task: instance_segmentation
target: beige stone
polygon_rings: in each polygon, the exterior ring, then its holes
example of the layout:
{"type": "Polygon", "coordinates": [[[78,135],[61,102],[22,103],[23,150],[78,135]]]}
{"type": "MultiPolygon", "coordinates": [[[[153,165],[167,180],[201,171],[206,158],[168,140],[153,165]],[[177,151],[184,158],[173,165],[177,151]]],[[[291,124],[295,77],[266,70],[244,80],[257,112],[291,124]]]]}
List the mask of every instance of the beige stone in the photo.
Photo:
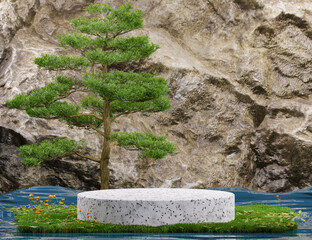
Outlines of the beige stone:
{"type": "MultiPolygon", "coordinates": [[[[133,35],[147,34],[153,42],[160,45],[160,49],[141,66],[135,64],[125,67],[138,70],[153,70],[168,79],[171,90],[170,97],[172,108],[166,112],[154,114],[138,114],[118,119],[113,126],[114,130],[127,131],[150,131],[156,134],[164,134],[179,148],[179,154],[155,161],[137,158],[137,153],[127,151],[114,145],[112,150],[110,166],[112,176],[110,184],[112,188],[131,187],[178,187],[197,188],[220,187],[240,187],[270,192],[289,191],[310,186],[312,182],[311,148],[312,144],[311,95],[312,11],[310,1],[284,0],[277,1],[213,0],[133,0],[133,6],[144,10],[144,29],[136,30],[133,35]]],[[[33,170],[24,168],[16,157],[18,145],[58,136],[77,140],[86,138],[93,154],[99,153],[101,140],[89,129],[69,129],[61,122],[30,118],[22,111],[7,109],[4,105],[4,101],[22,92],[27,93],[52,81],[57,73],[38,69],[33,63],[34,58],[45,53],[58,54],[71,53],[71,49],[65,50],[57,46],[56,35],[71,30],[70,19],[82,15],[82,8],[93,1],[35,0],[11,1],[3,0],[0,4],[0,121],[2,150],[0,159],[0,185],[13,187],[2,187],[2,192],[34,184],[51,184],[91,190],[99,187],[98,165],[78,159],[67,159],[44,164],[38,177],[33,170]],[[15,175],[8,170],[13,164],[18,170],[15,175]]],[[[96,1],[110,4],[115,7],[127,1],[122,0],[96,1]]]]}

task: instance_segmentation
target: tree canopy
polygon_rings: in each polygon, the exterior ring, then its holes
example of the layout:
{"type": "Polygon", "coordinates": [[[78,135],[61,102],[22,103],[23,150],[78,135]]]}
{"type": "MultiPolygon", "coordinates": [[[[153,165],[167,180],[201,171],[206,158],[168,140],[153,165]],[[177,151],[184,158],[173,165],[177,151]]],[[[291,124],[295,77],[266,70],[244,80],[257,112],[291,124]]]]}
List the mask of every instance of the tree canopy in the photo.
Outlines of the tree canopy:
{"type": "Polygon", "coordinates": [[[20,147],[19,156],[23,158],[23,163],[27,166],[39,166],[44,161],[75,154],[84,158],[101,163],[101,177],[108,173],[107,167],[110,151],[109,142],[114,141],[127,149],[140,151],[139,156],[158,159],[177,152],[175,146],[166,140],[165,136],[155,136],[151,133],[111,133],[111,123],[120,116],[138,112],[155,112],[164,111],[170,108],[170,104],[167,95],[170,91],[167,85],[167,80],[152,73],[144,72],[133,72],[117,71],[116,66],[121,63],[137,61],[148,57],[160,47],[150,42],[148,36],[129,36],[125,34],[143,27],[142,10],[133,10],[131,4],[127,3],[117,8],[112,8],[106,4],[92,4],[85,8],[89,16],[79,17],[72,20],[72,25],[76,30],[58,37],[60,46],[71,49],[76,53],[70,56],[45,54],[35,59],[34,63],[40,68],[59,71],[66,70],[83,72],[82,77],[77,79],[69,77],[65,74],[57,76],[55,80],[44,87],[35,90],[28,94],[23,93],[18,95],[13,99],[6,101],[7,107],[25,110],[30,117],[50,119],[57,119],[71,125],[91,128],[104,138],[102,154],[98,157],[87,156],[80,153],[88,143],[77,142],[70,140],[58,138],[20,147]],[[86,94],[81,98],[79,104],[68,101],[68,97],[77,92],[82,92],[86,94]],[[102,170],[103,161],[106,165],[106,171],[102,170]]]}

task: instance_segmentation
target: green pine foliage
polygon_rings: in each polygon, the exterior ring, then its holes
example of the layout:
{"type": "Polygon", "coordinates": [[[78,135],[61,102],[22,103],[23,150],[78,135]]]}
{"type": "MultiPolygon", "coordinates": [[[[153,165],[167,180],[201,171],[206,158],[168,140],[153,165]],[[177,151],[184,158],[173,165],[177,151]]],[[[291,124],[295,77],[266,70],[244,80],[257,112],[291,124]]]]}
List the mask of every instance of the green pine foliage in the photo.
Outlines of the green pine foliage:
{"type": "Polygon", "coordinates": [[[67,94],[72,88],[76,80],[62,76],[58,76],[55,81],[42,88],[34,90],[30,95],[21,94],[17,95],[14,99],[5,101],[8,108],[12,108],[25,109],[31,107],[43,107],[48,106],[53,103],[59,98],[67,94]]]}
{"type": "Polygon", "coordinates": [[[122,101],[137,102],[147,101],[158,98],[161,96],[165,95],[169,92],[169,88],[167,86],[167,81],[163,78],[154,78],[154,75],[147,73],[137,73],[114,71],[109,73],[102,73],[92,74],[86,73],[84,76],[84,83],[91,91],[99,94],[104,100],[111,101],[118,100],[122,101]]]}
{"type": "Polygon", "coordinates": [[[166,96],[159,96],[161,97],[157,98],[148,101],[138,102],[133,102],[116,100],[112,102],[111,101],[111,106],[112,112],[116,113],[117,112],[155,112],[164,111],[170,108],[170,104],[166,96]]]}
{"type": "MultiPolygon", "coordinates": [[[[22,109],[31,117],[50,119],[57,119],[65,122],[71,126],[90,127],[103,136],[107,137],[104,123],[111,123],[119,116],[137,112],[154,112],[165,111],[171,107],[167,96],[170,90],[167,86],[167,80],[149,73],[114,71],[116,64],[140,60],[148,57],[160,47],[150,42],[148,36],[135,36],[127,37],[126,33],[143,27],[142,10],[133,10],[131,4],[127,3],[115,9],[106,4],[92,4],[84,9],[91,15],[84,17],[79,17],[72,20],[72,26],[77,30],[58,36],[60,46],[71,49],[77,52],[74,56],[45,54],[35,59],[34,63],[40,68],[51,70],[71,70],[83,72],[81,79],[75,79],[60,75],[55,80],[44,87],[33,91],[28,94],[19,94],[14,99],[6,101],[6,107],[22,109]],[[80,99],[79,103],[70,103],[67,98],[77,92],[84,92],[80,99]],[[103,110],[108,102],[109,109],[103,110]]],[[[127,148],[131,147],[141,151],[140,156],[158,159],[177,152],[174,145],[166,140],[164,136],[155,136],[150,133],[143,134],[139,133],[129,134],[123,133],[113,134],[110,139],[117,142],[122,146],[127,148]]],[[[23,158],[23,163],[27,166],[39,166],[42,161],[81,150],[82,146],[79,142],[61,140],[57,139],[53,141],[45,141],[40,144],[35,144],[21,147],[19,156],[23,158]],[[59,144],[64,144],[63,149],[59,144]]]]}
{"type": "Polygon", "coordinates": [[[83,69],[91,65],[90,61],[84,57],[60,56],[46,54],[41,57],[34,60],[34,63],[38,65],[40,67],[44,67],[50,70],[56,70],[63,69],[63,70],[67,69],[72,70],[83,69]]]}
{"type": "Polygon", "coordinates": [[[82,106],[86,109],[92,109],[94,111],[101,112],[103,108],[104,102],[104,100],[98,97],[92,96],[88,96],[86,97],[81,99],[80,102],[82,106]]]}
{"type": "MultiPolygon", "coordinates": [[[[149,56],[159,48],[159,46],[155,44],[149,43],[148,36],[139,36],[141,37],[121,38],[107,39],[105,43],[102,45],[102,49],[96,48],[95,42],[93,49],[95,50],[90,50],[86,51],[86,57],[88,61],[93,62],[100,63],[104,65],[111,65],[125,62],[136,61],[149,56]],[[108,50],[110,51],[101,51],[104,49],[108,50]]],[[[68,45],[73,44],[69,41],[63,43],[68,45]]],[[[85,42],[86,45],[90,42],[85,42]]]]}
{"type": "Polygon", "coordinates": [[[19,155],[17,155],[23,159],[23,164],[27,167],[38,167],[45,160],[50,160],[72,154],[85,147],[85,142],[82,141],[78,142],[66,139],[55,138],[52,140],[45,140],[38,144],[37,143],[30,145],[24,145],[19,148],[19,155]]]}
{"type": "Polygon", "coordinates": [[[82,33],[75,32],[71,32],[73,33],[60,35],[58,37],[60,45],[61,46],[65,48],[71,47],[75,49],[79,49],[83,51],[98,49],[100,49],[107,44],[108,39],[100,38],[91,38],[86,35],[82,33]]]}
{"type": "Polygon", "coordinates": [[[108,35],[112,36],[116,36],[135,29],[142,28],[143,24],[142,15],[142,11],[140,10],[131,11],[132,5],[128,3],[121,6],[117,9],[112,9],[109,5],[105,4],[104,5],[92,4],[85,8],[88,13],[96,16],[92,18],[86,17],[81,17],[77,18],[72,21],[74,27],[83,33],[94,35],[102,35],[106,36],[108,35]],[[106,20],[102,21],[103,16],[106,20]]]}
{"type": "Polygon", "coordinates": [[[161,135],[160,136],[156,136],[151,133],[146,133],[144,134],[136,132],[134,133],[115,133],[111,134],[110,139],[117,142],[121,146],[127,149],[136,149],[140,150],[140,157],[147,157],[156,159],[160,159],[165,157],[169,154],[177,153],[176,147],[170,142],[166,140],[166,137],[161,135]]]}
{"type": "Polygon", "coordinates": [[[66,102],[56,102],[46,107],[42,107],[26,108],[26,111],[28,115],[32,117],[47,118],[61,118],[64,116],[71,115],[75,115],[79,113],[79,111],[80,107],[74,104],[70,104],[66,102]]]}
{"type": "MultiPolygon", "coordinates": [[[[76,126],[80,127],[87,126],[91,126],[89,125],[96,127],[94,128],[99,128],[103,126],[103,121],[96,118],[92,116],[76,116],[74,117],[60,117],[59,120],[64,121],[71,126],[76,126]]],[[[94,112],[92,112],[90,113],[95,115],[94,112]]],[[[77,115],[79,115],[78,113],[77,115]]]]}

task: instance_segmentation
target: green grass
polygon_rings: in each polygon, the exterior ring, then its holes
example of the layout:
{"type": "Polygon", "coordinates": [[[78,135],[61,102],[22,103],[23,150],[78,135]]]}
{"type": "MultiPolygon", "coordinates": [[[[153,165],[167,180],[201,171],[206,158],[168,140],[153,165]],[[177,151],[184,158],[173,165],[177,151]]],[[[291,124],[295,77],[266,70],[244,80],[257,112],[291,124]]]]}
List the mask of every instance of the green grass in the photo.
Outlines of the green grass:
{"type": "Polygon", "coordinates": [[[31,233],[115,233],[119,232],[128,233],[202,233],[215,232],[220,233],[241,232],[245,233],[268,232],[283,232],[296,229],[298,226],[294,219],[297,215],[292,209],[285,207],[280,207],[269,205],[259,205],[235,206],[235,220],[225,223],[208,223],[186,224],[162,225],[164,226],[154,227],[135,225],[124,225],[105,224],[92,221],[77,221],[77,206],[71,205],[65,209],[62,205],[54,204],[49,207],[42,204],[37,206],[37,209],[21,207],[14,207],[12,210],[15,214],[16,219],[19,231],[31,233]],[[27,209],[29,212],[25,215],[27,209]]]}

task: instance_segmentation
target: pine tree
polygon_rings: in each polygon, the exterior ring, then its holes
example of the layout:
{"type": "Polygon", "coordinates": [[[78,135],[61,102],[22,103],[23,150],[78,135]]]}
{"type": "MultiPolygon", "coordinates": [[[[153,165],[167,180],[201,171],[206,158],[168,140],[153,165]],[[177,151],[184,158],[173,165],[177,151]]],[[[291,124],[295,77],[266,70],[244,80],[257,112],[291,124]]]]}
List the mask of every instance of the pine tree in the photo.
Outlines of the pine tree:
{"type": "Polygon", "coordinates": [[[125,37],[126,33],[143,27],[142,10],[132,10],[132,4],[125,4],[116,9],[106,5],[92,4],[85,8],[89,16],[72,19],[72,24],[76,31],[58,36],[60,45],[65,48],[69,47],[76,50],[78,54],[74,56],[46,54],[34,59],[34,63],[40,68],[51,70],[69,70],[83,72],[82,78],[71,78],[63,75],[57,76],[55,80],[44,87],[35,90],[28,94],[19,94],[14,99],[6,101],[7,107],[25,110],[30,117],[49,119],[57,119],[66,123],[70,126],[87,127],[92,129],[103,138],[103,142],[101,156],[90,156],[82,154],[87,145],[85,141],[77,141],[57,138],[19,147],[19,155],[23,160],[23,164],[27,167],[39,167],[41,162],[72,155],[76,155],[84,159],[100,163],[101,189],[107,189],[109,185],[109,172],[108,165],[110,157],[110,142],[114,141],[126,149],[135,149],[139,151],[139,156],[159,159],[177,152],[175,146],[166,140],[166,136],[155,136],[150,133],[121,133],[117,132],[111,133],[111,123],[120,116],[138,112],[157,112],[166,110],[171,106],[166,96],[169,91],[167,80],[150,73],[134,72],[126,72],[114,70],[117,64],[140,60],[148,57],[157,50],[160,46],[149,42],[148,36],[125,37]],[[74,104],[66,101],[69,96],[76,92],[92,93],[86,97],[82,97],[79,104],[74,104]]]}

